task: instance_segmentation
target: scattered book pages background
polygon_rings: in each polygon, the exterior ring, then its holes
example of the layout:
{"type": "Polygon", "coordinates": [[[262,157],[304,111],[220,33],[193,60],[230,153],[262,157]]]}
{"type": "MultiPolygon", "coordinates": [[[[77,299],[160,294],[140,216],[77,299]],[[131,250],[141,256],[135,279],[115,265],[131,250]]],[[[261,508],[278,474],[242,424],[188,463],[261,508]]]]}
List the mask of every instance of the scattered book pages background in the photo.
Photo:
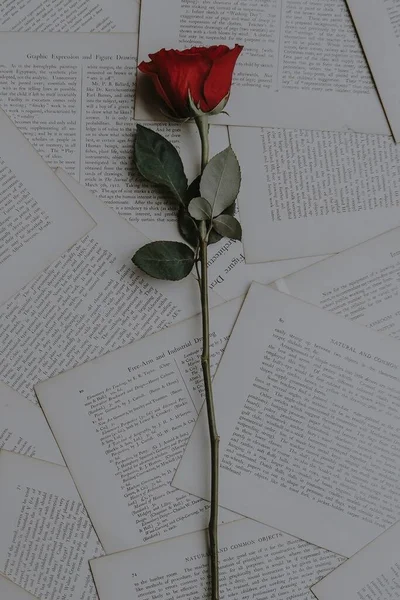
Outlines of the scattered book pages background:
{"type": "Polygon", "coordinates": [[[311,589],[319,600],[333,600],[339,597],[344,597],[350,600],[365,600],[376,597],[385,600],[390,600],[397,596],[400,583],[400,559],[398,543],[400,524],[397,523],[357,553],[348,561],[311,589]]]}
{"type": "Polygon", "coordinates": [[[136,93],[137,63],[158,49],[220,43],[243,43],[226,115],[215,117],[210,131],[212,155],[231,143],[241,163],[242,185],[236,213],[243,226],[243,243],[226,239],[210,247],[211,351],[221,449],[221,598],[301,600],[391,600],[400,597],[400,477],[400,209],[399,102],[400,11],[393,0],[275,0],[215,1],[107,0],[3,0],[0,7],[0,600],[147,600],[207,594],[208,441],[202,401],[200,305],[195,277],[176,283],[150,279],[131,264],[133,252],[151,239],[179,239],[172,200],[143,182],[131,162],[135,124],[139,119],[172,141],[182,155],[189,181],[200,172],[200,149],[194,125],[167,122],[151,104],[145,80],[139,73],[136,93]]]}

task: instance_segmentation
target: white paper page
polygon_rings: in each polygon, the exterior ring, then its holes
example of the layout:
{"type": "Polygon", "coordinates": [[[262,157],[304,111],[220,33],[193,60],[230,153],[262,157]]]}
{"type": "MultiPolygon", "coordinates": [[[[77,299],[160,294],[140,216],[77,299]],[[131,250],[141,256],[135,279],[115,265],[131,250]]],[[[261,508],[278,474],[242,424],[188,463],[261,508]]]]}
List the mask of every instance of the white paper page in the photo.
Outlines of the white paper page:
{"type": "MultiPolygon", "coordinates": [[[[239,3],[235,0],[168,0],[143,0],[141,6],[139,59],[148,61],[148,54],[163,48],[184,48],[225,43],[231,47],[240,42],[245,48],[237,63],[228,110],[229,116],[220,114],[213,122],[231,125],[287,127],[299,127],[329,130],[353,130],[371,133],[389,133],[387,122],[347,10],[345,0],[270,0],[246,0],[239,3]]],[[[154,108],[154,94],[150,96],[141,76],[136,111],[136,118],[160,120],[160,112],[154,108]]]]}
{"type": "Polygon", "coordinates": [[[276,282],[274,286],[281,291],[349,319],[396,338],[400,340],[400,312],[399,307],[400,285],[400,227],[388,232],[322,262],[276,282]]]}
{"type": "MultiPolygon", "coordinates": [[[[45,35],[8,35],[0,36],[0,102],[49,164],[54,167],[61,166],[127,220],[151,239],[181,239],[176,222],[176,205],[153,185],[146,183],[133,168],[132,153],[135,124],[133,118],[134,86],[136,75],[136,36],[130,35],[45,35]],[[53,113],[54,106],[43,106],[46,95],[24,97],[24,106],[20,103],[21,92],[35,77],[42,77],[56,97],[64,113],[53,113]],[[55,58],[61,56],[71,57],[71,47],[74,58],[63,59],[55,58]],[[69,93],[72,86],[75,93],[69,93]]],[[[243,245],[226,240],[210,247],[210,283],[212,288],[227,300],[245,293],[252,279],[266,283],[309,265],[317,259],[252,266],[244,265],[243,245]]],[[[189,182],[200,173],[200,141],[195,125],[153,123],[148,125],[169,138],[181,152],[189,182]]],[[[227,128],[214,126],[211,130],[211,155],[221,151],[229,145],[227,128]]]]}
{"type": "MultiPolygon", "coordinates": [[[[186,319],[200,311],[198,284],[192,276],[180,282],[163,281],[147,277],[131,263],[131,256],[149,240],[71,178],[64,174],[62,178],[98,223],[96,228],[0,309],[0,368],[4,382],[30,400],[34,400],[33,384],[161,329],[176,321],[186,319]]],[[[212,303],[222,302],[214,293],[211,297],[212,303]]]]}
{"type": "Polygon", "coordinates": [[[394,136],[398,143],[400,139],[400,120],[399,116],[400,104],[400,77],[398,73],[398,66],[400,58],[400,8],[397,0],[346,0],[350,10],[367,58],[394,136]]]}
{"type": "Polygon", "coordinates": [[[319,600],[369,600],[397,600],[400,596],[400,522],[398,522],[345,563],[311,589],[319,600]]]}
{"type": "MultiPolygon", "coordinates": [[[[196,317],[40,384],[36,388],[37,395],[100,539],[107,553],[119,551],[204,528],[208,520],[208,503],[174,489],[170,485],[203,401],[203,387],[200,363],[201,349],[201,319],[196,317]]],[[[212,310],[211,318],[212,369],[216,368],[239,310],[241,301],[237,299],[212,310]]],[[[237,517],[223,510],[221,520],[231,520],[237,517]]],[[[200,452],[196,460],[204,460],[200,452]]]]}
{"type": "Polygon", "coordinates": [[[3,111],[0,111],[0,304],[3,303],[90,230],[94,227],[95,223],[63,185],[17,129],[3,111]]]}
{"type": "Polygon", "coordinates": [[[241,164],[242,180],[239,202],[243,232],[244,252],[247,262],[256,263],[268,260],[293,258],[338,252],[364,241],[400,224],[400,150],[389,136],[372,136],[350,132],[332,132],[232,127],[230,131],[231,142],[241,164]]]}
{"type": "Polygon", "coordinates": [[[5,451],[0,451],[0,528],[2,533],[0,539],[0,569],[8,578],[40,599],[65,600],[96,600],[97,596],[89,567],[88,560],[104,554],[66,467],[5,451]]]}
{"type": "Polygon", "coordinates": [[[38,600],[36,598],[18,586],[13,583],[7,578],[0,574],[0,597],[6,600],[38,600]]]}
{"type": "Polygon", "coordinates": [[[0,381],[0,449],[18,453],[61,464],[65,464],[50,429],[40,408],[34,405],[0,381]]]}
{"type": "MultiPolygon", "coordinates": [[[[242,519],[234,523],[223,525],[220,529],[220,577],[221,599],[237,600],[243,598],[278,598],[282,600],[312,600],[313,596],[309,590],[311,584],[339,565],[343,559],[337,555],[312,545],[249,519],[242,519]]],[[[210,596],[207,587],[209,572],[206,532],[197,532],[167,541],[107,556],[90,561],[100,600],[139,600],[151,600],[156,593],[161,598],[206,598],[210,596]]]]}
{"type": "MultiPolygon", "coordinates": [[[[242,309],[219,367],[214,385],[217,420],[221,442],[221,505],[345,556],[350,556],[400,518],[399,480],[400,454],[397,439],[400,433],[400,349],[399,342],[264,286],[253,284],[242,309]]],[[[209,480],[202,464],[194,459],[209,445],[205,415],[202,410],[173,481],[174,486],[204,498],[209,497],[209,480]]]]}
{"type": "Polygon", "coordinates": [[[17,0],[3,0],[0,4],[0,31],[25,32],[110,32],[137,32],[139,17],[139,0],[17,0]]]}
{"type": "MultiPolygon", "coordinates": [[[[0,104],[41,155],[53,168],[61,167],[132,224],[139,227],[149,237],[160,239],[181,239],[176,224],[177,205],[163,190],[148,182],[135,170],[133,158],[133,147],[136,124],[133,118],[137,57],[137,35],[133,34],[10,34],[4,33],[0,38],[0,104]],[[31,95],[32,84],[36,80],[41,82],[40,87],[31,95]]],[[[151,123],[151,127],[169,139],[178,149],[182,157],[189,182],[199,175],[201,166],[201,148],[197,128],[192,124],[167,123],[158,125],[151,123]]],[[[226,127],[211,128],[211,153],[215,154],[227,147],[229,140],[226,127]]]]}
{"type": "MultiPolygon", "coordinates": [[[[325,256],[314,257],[308,258],[249,265],[245,263],[242,244],[234,240],[224,239],[219,242],[209,246],[209,259],[208,263],[209,271],[210,291],[215,292],[223,299],[230,300],[246,294],[253,279],[262,283],[269,283],[326,258],[325,256]]],[[[65,184],[80,201],[84,202],[87,192],[60,168],[57,173],[65,184]]],[[[215,305],[219,303],[219,299],[211,292],[211,304],[215,305]]],[[[143,229],[142,222],[136,228],[143,229]]]]}
{"type": "Polygon", "coordinates": [[[283,260],[254,264],[246,264],[242,242],[225,238],[219,242],[208,247],[209,256],[208,263],[210,288],[226,300],[230,300],[246,293],[252,281],[266,284],[288,275],[326,258],[322,256],[318,256],[288,260],[283,260]]]}

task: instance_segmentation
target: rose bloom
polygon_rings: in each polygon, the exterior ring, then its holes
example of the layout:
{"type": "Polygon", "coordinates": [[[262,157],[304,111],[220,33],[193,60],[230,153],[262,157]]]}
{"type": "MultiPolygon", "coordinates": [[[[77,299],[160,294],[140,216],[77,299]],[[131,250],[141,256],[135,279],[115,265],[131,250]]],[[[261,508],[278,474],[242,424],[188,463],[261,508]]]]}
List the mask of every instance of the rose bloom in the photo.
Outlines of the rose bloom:
{"type": "Polygon", "coordinates": [[[181,51],[162,49],[156,53],[149,55],[151,62],[143,62],[138,66],[139,70],[152,78],[156,91],[163,101],[169,113],[176,118],[185,119],[196,116],[194,109],[189,100],[189,96],[193,101],[195,107],[204,113],[210,113],[217,108],[218,112],[222,111],[229,97],[233,72],[237,59],[244,46],[236,45],[232,50],[224,45],[205,47],[195,47],[181,51]]]}

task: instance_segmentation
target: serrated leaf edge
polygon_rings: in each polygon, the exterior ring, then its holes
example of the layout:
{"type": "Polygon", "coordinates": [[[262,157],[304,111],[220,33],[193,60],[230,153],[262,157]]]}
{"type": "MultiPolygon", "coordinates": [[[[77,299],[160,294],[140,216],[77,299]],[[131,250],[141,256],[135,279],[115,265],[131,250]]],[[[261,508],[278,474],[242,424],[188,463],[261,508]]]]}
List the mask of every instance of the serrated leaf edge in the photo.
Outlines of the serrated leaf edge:
{"type": "MultiPolygon", "coordinates": [[[[241,185],[242,180],[241,173],[241,168],[236,155],[231,145],[230,144],[227,148],[219,153],[219,155],[228,150],[232,153],[236,160],[239,170],[239,190],[241,185]]],[[[212,204],[205,198],[209,203],[212,208],[212,214],[211,218],[213,218],[220,215],[236,201],[238,194],[233,201],[229,206],[224,208],[221,212],[216,215],[214,212],[215,200],[212,204]]],[[[225,161],[224,167],[221,173],[221,176],[218,184],[216,193],[214,197],[217,197],[221,184],[225,170],[227,165],[227,161],[225,161]]],[[[200,182],[200,193],[202,193],[201,190],[201,179],[200,182]]]]}
{"type": "Polygon", "coordinates": [[[195,197],[189,202],[188,209],[189,214],[193,219],[198,220],[208,220],[212,218],[212,207],[210,203],[205,198],[201,197],[195,197]],[[210,211],[207,213],[203,210],[201,206],[197,205],[196,207],[199,211],[204,213],[205,216],[204,219],[200,219],[191,212],[191,205],[195,203],[200,199],[208,204],[207,205],[210,207],[210,211]]]}
{"type": "MultiPolygon", "coordinates": [[[[181,163],[182,167],[182,171],[184,175],[186,183],[186,192],[188,188],[188,182],[187,177],[185,173],[183,163],[178,151],[172,143],[159,133],[154,131],[150,128],[144,126],[140,124],[137,124],[137,132],[141,129],[147,130],[158,135],[171,145],[177,154],[181,163]]],[[[167,174],[167,179],[170,183],[170,185],[162,184],[158,183],[158,185],[166,185],[182,205],[185,206],[185,197],[182,197],[180,193],[174,184],[173,184],[167,171],[163,171],[167,174]]],[[[135,163],[141,175],[148,181],[153,182],[153,181],[148,179],[146,175],[143,174],[138,163],[135,158],[135,163]]],[[[162,164],[155,153],[153,153],[158,162],[162,167],[162,164]]],[[[136,154],[137,136],[135,139],[135,156],[136,154]]]]}

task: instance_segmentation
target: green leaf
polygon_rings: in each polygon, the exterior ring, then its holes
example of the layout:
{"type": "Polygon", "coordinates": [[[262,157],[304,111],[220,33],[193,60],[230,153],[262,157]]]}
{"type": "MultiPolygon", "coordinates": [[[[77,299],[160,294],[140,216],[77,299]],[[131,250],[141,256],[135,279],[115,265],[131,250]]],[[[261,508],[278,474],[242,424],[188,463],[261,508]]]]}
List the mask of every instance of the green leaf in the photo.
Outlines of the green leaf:
{"type": "Polygon", "coordinates": [[[184,207],[181,207],[178,214],[178,227],[181,234],[185,241],[189,243],[193,248],[196,248],[199,242],[199,233],[198,228],[195,222],[184,207]]]}
{"type": "Polygon", "coordinates": [[[220,241],[220,240],[224,237],[219,234],[213,229],[211,229],[209,233],[208,240],[208,245],[211,245],[216,243],[220,241]]]}
{"type": "Polygon", "coordinates": [[[142,176],[153,183],[165,186],[170,190],[181,204],[185,204],[185,196],[187,191],[188,183],[183,166],[182,161],[175,147],[167,140],[164,137],[150,129],[138,124],[135,142],[135,161],[138,169],[142,176]]]}
{"type": "Polygon", "coordinates": [[[202,175],[200,183],[200,194],[203,198],[207,199],[212,208],[214,216],[218,216],[236,200],[239,192],[241,179],[240,168],[237,158],[231,147],[229,147],[212,158],[206,166],[202,175]]]}
{"type": "Polygon", "coordinates": [[[199,190],[200,180],[201,176],[198,176],[192,181],[187,190],[185,198],[186,202],[187,206],[191,200],[196,197],[200,196],[200,188],[199,190]]]}
{"type": "Polygon", "coordinates": [[[212,210],[211,206],[207,200],[201,197],[197,197],[193,199],[189,202],[188,210],[189,214],[195,219],[200,221],[207,220],[211,219],[212,215],[212,210]]]}
{"type": "MultiPolygon", "coordinates": [[[[208,245],[216,243],[220,241],[223,237],[223,236],[219,234],[216,230],[212,228],[210,231],[208,239],[208,245]]],[[[236,207],[235,202],[225,210],[222,214],[227,214],[233,216],[234,216],[236,207]]]]}
{"type": "Polygon", "coordinates": [[[237,240],[242,240],[242,229],[240,223],[234,216],[223,214],[213,219],[213,228],[222,236],[237,240]]]}
{"type": "Polygon", "coordinates": [[[192,270],[194,263],[194,251],[188,246],[180,242],[168,241],[156,241],[145,245],[136,252],[132,259],[133,263],[146,273],[152,277],[160,279],[176,281],[185,278],[192,270]]]}

